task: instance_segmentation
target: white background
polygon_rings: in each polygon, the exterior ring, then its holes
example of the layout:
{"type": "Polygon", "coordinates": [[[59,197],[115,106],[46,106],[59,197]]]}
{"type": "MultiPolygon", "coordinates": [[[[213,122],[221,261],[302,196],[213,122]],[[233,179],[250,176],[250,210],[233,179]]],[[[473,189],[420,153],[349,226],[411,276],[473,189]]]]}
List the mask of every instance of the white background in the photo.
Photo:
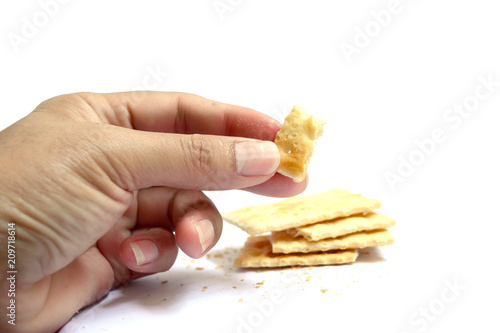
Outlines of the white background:
{"type": "MultiPolygon", "coordinates": [[[[194,262],[182,255],[171,271],[138,281],[110,293],[104,301],[78,314],[62,332],[197,332],[270,332],[279,328],[280,333],[310,330],[349,332],[409,332],[498,331],[499,274],[497,267],[499,161],[500,51],[498,5],[493,1],[261,1],[229,0],[181,1],[70,1],[57,7],[41,5],[49,1],[5,1],[0,7],[0,113],[0,128],[4,128],[33,110],[41,101],[59,94],[80,91],[108,92],[141,89],[184,91],[230,103],[251,107],[281,120],[296,102],[328,122],[325,134],[320,140],[311,167],[308,194],[338,187],[383,200],[382,212],[397,219],[394,245],[365,252],[356,264],[303,270],[244,271],[232,268],[231,261],[247,236],[241,231],[227,224],[220,243],[212,252],[212,257],[194,262]],[[473,110],[463,119],[448,109],[465,104],[473,110]],[[387,172],[401,177],[393,187],[386,179],[387,172]],[[435,130],[441,131],[441,142],[429,144],[435,130]],[[219,2],[231,7],[221,14],[213,5],[219,2]],[[347,57],[341,49],[348,44],[357,51],[347,57]],[[413,160],[415,167],[402,166],[402,160],[413,160]],[[154,70],[161,72],[155,81],[148,74],[154,70]],[[494,83],[488,87],[481,84],[481,77],[494,83]],[[383,15],[389,7],[394,13],[389,17],[383,15]],[[427,148],[419,148],[417,142],[427,142],[427,148]],[[40,26],[35,30],[27,28],[30,23],[40,26]],[[266,281],[259,289],[255,283],[266,281]]],[[[242,192],[210,193],[222,212],[271,199],[242,192]]]]}

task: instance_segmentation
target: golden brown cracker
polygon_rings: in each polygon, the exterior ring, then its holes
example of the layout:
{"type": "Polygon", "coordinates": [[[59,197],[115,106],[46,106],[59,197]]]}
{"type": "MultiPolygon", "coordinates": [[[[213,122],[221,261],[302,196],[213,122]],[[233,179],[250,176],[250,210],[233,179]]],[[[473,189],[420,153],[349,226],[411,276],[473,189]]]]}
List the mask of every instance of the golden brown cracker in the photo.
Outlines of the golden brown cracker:
{"type": "Polygon", "coordinates": [[[361,214],[353,216],[344,217],[296,228],[287,229],[287,233],[291,236],[296,237],[303,237],[309,241],[316,241],[328,238],[333,238],[361,231],[390,228],[395,225],[395,220],[382,214],[374,212],[371,212],[365,215],[361,214]]]}
{"type": "Polygon", "coordinates": [[[312,242],[302,237],[298,238],[291,237],[284,231],[278,232],[274,232],[270,238],[272,246],[272,252],[276,254],[301,253],[350,249],[359,249],[368,247],[388,245],[392,244],[394,240],[392,234],[385,229],[379,230],[363,231],[336,238],[325,239],[312,242]]]}
{"type": "Polygon", "coordinates": [[[368,212],[381,206],[380,200],[368,199],[359,194],[353,194],[345,190],[330,190],[325,192],[313,195],[293,197],[272,203],[246,207],[229,213],[223,214],[223,218],[227,221],[239,227],[250,234],[255,235],[271,231],[278,231],[290,228],[294,228],[323,221],[360,213],[368,212]]]}
{"type": "Polygon", "coordinates": [[[298,182],[302,181],[306,176],[309,163],[314,151],[315,144],[315,140],[323,134],[325,121],[313,116],[309,115],[306,110],[299,105],[295,105],[290,113],[285,119],[284,123],[277,135],[274,141],[280,150],[281,161],[277,171],[282,174],[293,179],[293,181],[298,182]]]}
{"type": "Polygon", "coordinates": [[[271,248],[271,244],[268,236],[250,236],[247,240],[240,254],[235,260],[234,265],[238,267],[276,267],[299,266],[328,265],[353,263],[356,259],[358,254],[356,250],[329,251],[330,252],[303,254],[287,254],[277,255],[272,253],[271,248]]]}

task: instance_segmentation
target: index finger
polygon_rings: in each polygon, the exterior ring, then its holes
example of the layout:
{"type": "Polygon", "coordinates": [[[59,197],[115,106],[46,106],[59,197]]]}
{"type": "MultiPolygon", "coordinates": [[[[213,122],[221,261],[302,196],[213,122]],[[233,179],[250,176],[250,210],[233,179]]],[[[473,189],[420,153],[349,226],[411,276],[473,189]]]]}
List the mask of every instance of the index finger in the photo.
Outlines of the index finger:
{"type": "MultiPolygon", "coordinates": [[[[93,94],[85,97],[87,102],[101,118],[113,124],[143,131],[176,133],[183,134],[204,134],[253,138],[261,140],[274,141],[276,134],[281,127],[280,123],[271,117],[252,109],[210,100],[200,96],[186,93],[142,91],[140,92],[127,92],[103,94],[93,94]]],[[[270,180],[247,189],[252,192],[263,195],[283,197],[294,196],[304,191],[307,186],[307,181],[296,183],[289,178],[276,173],[270,180]]]]}
{"type": "Polygon", "coordinates": [[[148,131],[187,134],[204,134],[245,137],[273,141],[281,126],[279,122],[269,116],[252,109],[210,100],[193,94],[174,92],[164,92],[143,91],[139,92],[126,92],[106,94],[101,95],[108,101],[111,111],[107,108],[103,110],[103,103],[96,103],[92,106],[97,113],[112,112],[117,119],[130,119],[128,127],[139,130],[148,131]]]}

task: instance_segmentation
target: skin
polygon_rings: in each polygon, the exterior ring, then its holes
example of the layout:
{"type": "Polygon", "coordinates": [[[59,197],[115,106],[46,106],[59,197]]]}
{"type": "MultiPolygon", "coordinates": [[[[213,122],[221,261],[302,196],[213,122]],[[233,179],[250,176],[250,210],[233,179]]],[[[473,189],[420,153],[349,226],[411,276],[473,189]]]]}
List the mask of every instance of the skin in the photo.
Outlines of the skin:
{"type": "Polygon", "coordinates": [[[3,317],[0,323],[0,332],[53,332],[65,324],[78,310],[99,300],[111,290],[129,281],[147,275],[168,270],[174,264],[179,248],[193,258],[200,258],[215,245],[222,232],[222,219],[217,208],[200,190],[244,189],[258,194],[281,197],[293,196],[303,191],[307,185],[306,181],[299,183],[275,173],[276,165],[269,158],[256,161],[241,174],[235,152],[236,143],[256,140],[272,141],[281,125],[271,118],[252,109],[220,103],[191,94],[156,92],[130,92],[109,94],[78,93],[55,97],[42,103],[30,114],[0,133],[0,284],[1,288],[0,302],[3,309],[8,305],[7,256],[8,222],[15,222],[16,250],[16,326],[8,325],[3,317]],[[152,241],[157,249],[157,258],[139,266],[130,243],[146,244],[140,241],[152,241]],[[195,222],[207,219],[213,228],[212,238],[204,250],[195,222]]]}

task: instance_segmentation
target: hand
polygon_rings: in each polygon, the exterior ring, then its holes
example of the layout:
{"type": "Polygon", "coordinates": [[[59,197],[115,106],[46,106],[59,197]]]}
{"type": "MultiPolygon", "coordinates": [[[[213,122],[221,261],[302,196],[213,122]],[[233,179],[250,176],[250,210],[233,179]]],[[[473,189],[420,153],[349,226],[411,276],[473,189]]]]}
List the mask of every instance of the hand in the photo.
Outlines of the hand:
{"type": "MultiPolygon", "coordinates": [[[[214,205],[200,190],[244,189],[260,194],[275,196],[293,196],[305,190],[306,182],[297,184],[275,172],[279,162],[279,152],[272,141],[281,126],[275,120],[254,110],[215,102],[193,95],[179,93],[131,92],[111,94],[80,93],[56,97],[42,103],[29,115],[0,133],[0,241],[2,256],[7,252],[7,222],[14,222],[16,235],[16,326],[7,325],[5,317],[1,319],[0,331],[39,332],[55,331],[71,318],[75,312],[103,297],[111,289],[131,280],[150,274],[167,270],[173,265],[179,248],[193,258],[200,258],[213,247],[221,235],[222,218],[214,205]]],[[[7,255],[0,261],[2,293],[0,297],[2,309],[6,304],[7,255]]]]}

